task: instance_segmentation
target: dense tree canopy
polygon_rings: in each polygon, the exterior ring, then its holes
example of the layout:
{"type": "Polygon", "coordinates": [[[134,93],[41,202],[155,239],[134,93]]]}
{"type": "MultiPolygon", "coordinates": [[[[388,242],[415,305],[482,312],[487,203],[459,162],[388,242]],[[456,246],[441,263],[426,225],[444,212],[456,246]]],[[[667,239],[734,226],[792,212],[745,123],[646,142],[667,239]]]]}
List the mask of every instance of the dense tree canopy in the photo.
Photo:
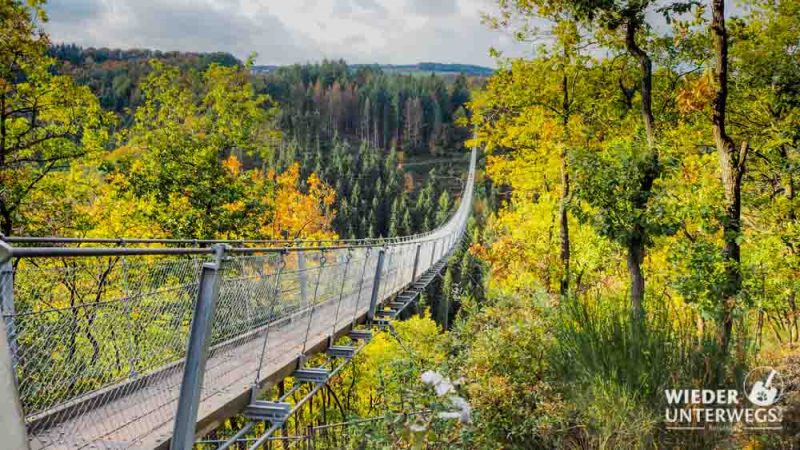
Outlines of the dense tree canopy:
{"type": "MultiPolygon", "coordinates": [[[[577,408],[574,417],[536,405],[543,417],[586,425],[586,433],[549,435],[560,445],[574,441],[630,443],[640,447],[684,446],[701,447],[724,437],[708,433],[674,438],[658,434],[662,387],[681,379],[691,385],[734,385],[741,375],[741,365],[772,360],[783,342],[797,342],[797,264],[796,138],[798,16],[797,2],[749,2],[734,14],[723,11],[723,2],[576,2],[499,0],[500,15],[486,18],[491,27],[512,30],[519,40],[536,43],[534,58],[508,60],[470,104],[478,130],[476,142],[487,147],[487,176],[510,191],[496,214],[489,218],[483,242],[472,251],[490,262],[490,296],[514,295],[522,302],[533,296],[555,306],[540,313],[557,317],[553,354],[556,361],[567,355],[578,371],[554,364],[556,388],[563,386],[560,407],[577,408]],[[592,408],[608,408],[609,395],[619,400],[613,408],[644,420],[617,423],[591,414],[592,408]],[[667,29],[649,24],[658,14],[666,19],[667,29]],[[619,299],[631,298],[627,319],[619,299]],[[705,368],[697,367],[689,354],[702,356],[705,368]],[[567,41],[564,29],[574,30],[567,41]],[[672,381],[660,377],[667,371],[672,381]]],[[[742,444],[744,437],[727,435],[723,438],[742,444]]],[[[765,442],[780,442],[781,437],[771,436],[765,442]]]]}
{"type": "Polygon", "coordinates": [[[111,118],[101,110],[95,97],[88,88],[79,86],[70,77],[53,75],[50,70],[53,60],[45,55],[49,41],[33,20],[47,20],[40,2],[32,2],[31,9],[17,2],[3,2],[0,6],[0,21],[2,21],[3,37],[0,41],[0,231],[8,235],[20,230],[19,212],[47,175],[55,170],[64,168],[73,160],[102,150],[106,136],[105,129],[111,118]]]}

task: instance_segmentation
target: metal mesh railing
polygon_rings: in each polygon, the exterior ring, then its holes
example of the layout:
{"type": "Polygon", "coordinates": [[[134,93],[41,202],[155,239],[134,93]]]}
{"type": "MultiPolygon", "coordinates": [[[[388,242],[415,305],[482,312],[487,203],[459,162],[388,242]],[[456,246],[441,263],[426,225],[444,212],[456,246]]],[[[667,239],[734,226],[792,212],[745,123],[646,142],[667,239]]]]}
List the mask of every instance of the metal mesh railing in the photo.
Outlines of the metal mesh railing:
{"type": "MultiPolygon", "coordinates": [[[[92,412],[118,399],[128,398],[124,413],[119,410],[115,424],[130,420],[171,420],[168,412],[138,407],[147,399],[150,405],[169,402],[167,392],[183,369],[181,362],[186,353],[186,340],[197,294],[197,274],[203,259],[194,257],[166,259],[154,257],[123,257],[48,259],[18,259],[13,263],[13,309],[5,305],[2,315],[11,345],[19,395],[31,436],[38,437],[43,446],[56,440],[49,431],[57,424],[59,436],[70,436],[82,446],[81,434],[87,423],[97,427],[108,421],[99,421],[92,412]],[[144,389],[154,385],[161,386],[156,390],[144,389]],[[137,391],[137,403],[130,395],[137,391]],[[84,417],[77,423],[74,417],[84,417]]],[[[0,278],[7,285],[11,276],[0,278]]]]}
{"type": "Polygon", "coordinates": [[[463,234],[469,214],[474,178],[475,152],[460,206],[448,223],[432,232],[405,239],[362,241],[352,244],[273,248],[222,247],[177,249],[173,248],[83,247],[78,249],[2,246],[10,254],[0,268],[0,296],[2,312],[29,436],[36,448],[149,448],[170,439],[185,396],[185,375],[193,366],[192,354],[199,312],[210,298],[213,305],[200,359],[203,369],[198,384],[194,417],[205,417],[229,405],[274,373],[296,362],[317,345],[332,341],[336,334],[375,310],[375,301],[382,302],[415,281],[453,248],[463,234]],[[206,290],[214,285],[213,295],[206,290]]]}

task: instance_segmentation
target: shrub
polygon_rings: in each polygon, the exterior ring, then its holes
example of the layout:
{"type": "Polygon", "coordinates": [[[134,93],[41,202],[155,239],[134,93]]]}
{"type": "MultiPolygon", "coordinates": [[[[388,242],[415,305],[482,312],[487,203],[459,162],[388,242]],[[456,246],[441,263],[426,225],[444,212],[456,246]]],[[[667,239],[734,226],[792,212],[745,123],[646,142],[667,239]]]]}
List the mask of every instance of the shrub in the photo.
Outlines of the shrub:
{"type": "Polygon", "coordinates": [[[473,311],[467,319],[456,326],[452,336],[463,352],[459,355],[460,367],[469,401],[473,408],[475,425],[469,440],[474,448],[559,448],[564,422],[564,405],[549,379],[549,360],[547,356],[553,344],[547,321],[535,298],[502,297],[493,299],[481,308],[473,311]]]}

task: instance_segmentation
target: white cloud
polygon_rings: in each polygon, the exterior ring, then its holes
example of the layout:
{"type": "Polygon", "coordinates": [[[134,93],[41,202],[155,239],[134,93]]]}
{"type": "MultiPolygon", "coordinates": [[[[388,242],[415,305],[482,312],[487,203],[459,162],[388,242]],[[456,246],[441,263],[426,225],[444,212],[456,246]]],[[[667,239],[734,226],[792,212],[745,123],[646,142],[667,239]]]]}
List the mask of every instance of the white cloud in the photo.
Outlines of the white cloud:
{"type": "Polygon", "coordinates": [[[85,46],[194,51],[228,51],[243,59],[252,51],[259,53],[258,62],[265,64],[284,64],[319,60],[323,58],[341,58],[354,63],[411,63],[423,61],[454,62],[494,65],[487,51],[492,46],[518,55],[520,47],[503,34],[489,30],[480,23],[480,11],[492,8],[493,0],[307,0],[285,1],[240,0],[51,0],[47,7],[50,20],[46,28],[55,42],[73,42],[85,46]]]}

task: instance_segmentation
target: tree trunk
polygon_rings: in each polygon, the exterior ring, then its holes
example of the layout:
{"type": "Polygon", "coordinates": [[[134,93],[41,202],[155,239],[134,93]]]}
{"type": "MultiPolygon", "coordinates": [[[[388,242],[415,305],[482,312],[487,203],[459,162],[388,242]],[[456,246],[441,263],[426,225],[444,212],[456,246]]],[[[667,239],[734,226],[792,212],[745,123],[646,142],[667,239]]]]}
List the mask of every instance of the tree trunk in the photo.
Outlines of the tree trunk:
{"type": "Polygon", "coordinates": [[[725,279],[723,287],[717,338],[721,353],[727,355],[729,347],[733,321],[733,312],[736,302],[736,297],[741,289],[740,246],[738,241],[741,231],[741,185],[748,149],[747,142],[743,143],[738,153],[732,138],[725,131],[725,120],[728,89],[728,49],[727,32],[725,26],[724,0],[712,0],[712,17],[711,28],[716,59],[715,71],[716,91],[713,103],[713,113],[712,118],[713,132],[721,166],[721,176],[725,194],[725,216],[723,222],[723,246],[722,255],[725,262],[725,279]]]}
{"type": "MultiPolygon", "coordinates": [[[[648,148],[648,157],[637,195],[634,199],[634,208],[642,212],[638,217],[645,217],[644,211],[647,207],[653,183],[659,174],[659,158],[655,143],[655,121],[652,110],[652,62],[650,56],[636,43],[636,33],[641,27],[641,20],[637,17],[632,17],[626,22],[625,37],[626,47],[628,51],[639,63],[641,74],[641,113],[645,128],[648,148]]],[[[642,268],[647,238],[644,224],[640,222],[633,225],[633,229],[628,244],[627,264],[631,280],[631,306],[633,318],[637,320],[644,317],[643,301],[645,284],[645,280],[642,268]]]]}
{"type": "Polygon", "coordinates": [[[629,243],[627,250],[627,266],[631,281],[631,311],[632,317],[636,322],[644,317],[644,313],[642,304],[644,295],[645,283],[645,279],[642,269],[642,265],[644,257],[644,247],[642,239],[632,239],[629,243]]]}
{"type": "Polygon", "coordinates": [[[560,286],[560,293],[562,297],[567,296],[569,292],[570,270],[570,244],[568,220],[568,201],[570,189],[570,184],[566,158],[566,148],[561,152],[561,180],[562,186],[559,211],[560,239],[561,245],[560,254],[563,270],[560,286]]]}
{"type": "Polygon", "coordinates": [[[642,49],[638,45],[636,41],[636,33],[641,25],[639,19],[631,18],[626,25],[626,47],[629,53],[638,60],[641,72],[641,111],[644,123],[649,147],[650,151],[654,151],[655,139],[655,122],[652,110],[652,61],[648,54],[642,49]]]}
{"type": "Polygon", "coordinates": [[[7,207],[5,203],[1,197],[0,199],[0,231],[2,231],[3,235],[8,236],[12,235],[13,225],[13,221],[11,211],[7,207]]]}
{"type": "MultiPolygon", "coordinates": [[[[7,138],[6,113],[6,95],[4,93],[0,95],[0,171],[6,171],[6,142],[7,138]]],[[[0,231],[6,236],[10,236],[13,228],[13,223],[11,215],[11,210],[2,197],[7,188],[6,186],[0,185],[0,231]]]]}
{"type": "MultiPolygon", "coordinates": [[[[570,269],[570,244],[568,220],[568,204],[570,192],[570,183],[567,158],[567,148],[568,142],[564,142],[560,155],[561,185],[562,186],[559,211],[560,239],[561,246],[560,255],[563,270],[560,285],[560,294],[563,298],[569,294],[570,269]]],[[[563,125],[565,129],[565,135],[569,137],[569,112],[570,108],[569,101],[568,81],[566,73],[562,76],[563,108],[563,125]]]]}

